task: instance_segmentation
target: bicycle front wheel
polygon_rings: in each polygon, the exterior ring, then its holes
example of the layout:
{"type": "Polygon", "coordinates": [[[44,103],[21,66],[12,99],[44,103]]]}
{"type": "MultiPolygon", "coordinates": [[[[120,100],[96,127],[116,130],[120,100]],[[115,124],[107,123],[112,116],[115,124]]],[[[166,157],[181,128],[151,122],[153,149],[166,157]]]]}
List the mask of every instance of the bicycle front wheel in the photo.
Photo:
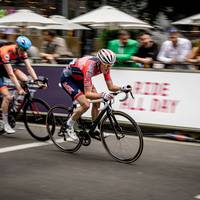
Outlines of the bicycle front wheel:
{"type": "Polygon", "coordinates": [[[47,112],[48,112],[50,108],[48,104],[42,100],[40,99],[33,98],[30,102],[29,100],[24,107],[24,123],[27,130],[32,137],[40,141],[45,141],[49,139],[49,136],[46,130],[45,123],[47,112]]]}
{"type": "Polygon", "coordinates": [[[64,152],[72,153],[77,151],[81,146],[82,143],[80,139],[73,141],[67,140],[69,139],[66,129],[67,129],[66,124],[67,121],[70,117],[72,113],[69,110],[69,109],[64,106],[60,105],[56,105],[50,109],[47,115],[46,122],[46,127],[49,134],[50,138],[53,142],[57,148],[64,152]]]}
{"type": "Polygon", "coordinates": [[[135,161],[139,158],[142,153],[143,149],[143,136],[141,131],[139,127],[135,121],[128,115],[125,113],[118,111],[112,111],[110,115],[106,115],[102,120],[101,125],[100,131],[101,129],[101,139],[104,146],[107,152],[116,160],[120,162],[126,163],[130,163],[135,161]]]}

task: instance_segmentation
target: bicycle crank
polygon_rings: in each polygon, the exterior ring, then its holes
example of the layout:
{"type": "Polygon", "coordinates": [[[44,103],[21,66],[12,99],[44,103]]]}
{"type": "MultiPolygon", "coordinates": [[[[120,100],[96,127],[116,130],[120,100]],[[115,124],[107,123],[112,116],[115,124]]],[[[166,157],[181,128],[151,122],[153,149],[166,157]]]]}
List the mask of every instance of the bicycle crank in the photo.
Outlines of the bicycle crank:
{"type": "Polygon", "coordinates": [[[78,137],[79,137],[81,142],[83,146],[89,146],[91,142],[91,138],[90,137],[86,132],[82,131],[81,131],[77,133],[78,137]]]}

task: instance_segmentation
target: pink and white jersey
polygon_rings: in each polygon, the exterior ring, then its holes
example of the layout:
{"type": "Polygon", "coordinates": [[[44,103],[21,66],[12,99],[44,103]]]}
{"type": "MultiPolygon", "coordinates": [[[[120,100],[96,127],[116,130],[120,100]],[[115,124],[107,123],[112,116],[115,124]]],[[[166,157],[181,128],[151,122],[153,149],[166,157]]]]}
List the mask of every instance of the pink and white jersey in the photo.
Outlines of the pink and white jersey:
{"type": "MultiPolygon", "coordinates": [[[[92,77],[102,73],[100,69],[100,63],[98,62],[98,58],[94,56],[86,56],[81,58],[73,60],[63,71],[64,76],[67,77],[71,76],[74,80],[79,81],[83,81],[84,87],[92,87],[92,77]]],[[[106,74],[104,74],[105,81],[107,81],[111,80],[110,74],[110,70],[108,70],[106,74]]]]}

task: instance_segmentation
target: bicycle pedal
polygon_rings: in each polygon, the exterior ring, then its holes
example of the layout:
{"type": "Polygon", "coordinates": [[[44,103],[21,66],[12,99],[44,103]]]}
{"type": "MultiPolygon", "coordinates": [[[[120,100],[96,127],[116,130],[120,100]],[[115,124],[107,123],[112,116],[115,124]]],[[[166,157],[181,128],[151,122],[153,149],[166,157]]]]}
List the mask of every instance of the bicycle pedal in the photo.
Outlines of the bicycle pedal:
{"type": "Polygon", "coordinates": [[[90,137],[86,132],[82,131],[81,131],[78,133],[77,134],[83,146],[89,146],[91,142],[91,138],[90,137]]]}

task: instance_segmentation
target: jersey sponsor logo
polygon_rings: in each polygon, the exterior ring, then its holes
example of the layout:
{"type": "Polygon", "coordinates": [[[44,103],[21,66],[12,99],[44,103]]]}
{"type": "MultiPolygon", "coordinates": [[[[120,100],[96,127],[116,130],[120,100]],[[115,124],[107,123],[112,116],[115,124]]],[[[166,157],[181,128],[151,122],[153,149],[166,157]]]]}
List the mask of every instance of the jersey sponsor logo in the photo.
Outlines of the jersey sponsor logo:
{"type": "Polygon", "coordinates": [[[92,75],[89,71],[85,74],[87,75],[84,77],[84,86],[88,86],[87,87],[92,85],[92,79],[91,81],[92,75]]]}
{"type": "Polygon", "coordinates": [[[9,54],[5,54],[4,57],[4,59],[9,60],[10,58],[9,54]]]}
{"type": "Polygon", "coordinates": [[[89,67],[88,73],[89,73],[93,74],[94,64],[90,64],[89,67]]]}
{"type": "Polygon", "coordinates": [[[64,88],[68,91],[69,94],[73,94],[71,93],[75,90],[73,88],[66,83],[63,83],[64,88]]]}

